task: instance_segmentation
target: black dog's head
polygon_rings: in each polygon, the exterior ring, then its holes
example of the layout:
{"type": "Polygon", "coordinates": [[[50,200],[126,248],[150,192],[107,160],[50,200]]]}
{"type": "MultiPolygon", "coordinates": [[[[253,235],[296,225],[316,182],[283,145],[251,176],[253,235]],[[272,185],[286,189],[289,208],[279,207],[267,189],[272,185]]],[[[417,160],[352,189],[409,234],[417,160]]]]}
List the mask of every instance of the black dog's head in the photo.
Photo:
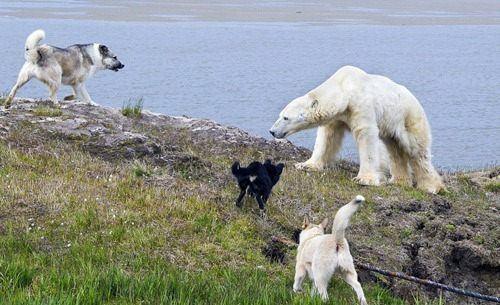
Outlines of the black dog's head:
{"type": "Polygon", "coordinates": [[[263,163],[255,161],[249,164],[248,167],[242,167],[238,161],[234,162],[231,168],[232,173],[237,180],[240,188],[240,194],[236,201],[236,206],[241,207],[241,203],[245,193],[255,198],[261,211],[265,211],[265,206],[274,185],[278,182],[284,167],[282,163],[275,165],[269,160],[267,160],[263,163]]]}
{"type": "Polygon", "coordinates": [[[272,160],[267,159],[264,163],[264,167],[265,167],[272,182],[273,186],[279,181],[281,175],[284,168],[284,164],[280,163],[276,165],[272,164],[272,160]]]}

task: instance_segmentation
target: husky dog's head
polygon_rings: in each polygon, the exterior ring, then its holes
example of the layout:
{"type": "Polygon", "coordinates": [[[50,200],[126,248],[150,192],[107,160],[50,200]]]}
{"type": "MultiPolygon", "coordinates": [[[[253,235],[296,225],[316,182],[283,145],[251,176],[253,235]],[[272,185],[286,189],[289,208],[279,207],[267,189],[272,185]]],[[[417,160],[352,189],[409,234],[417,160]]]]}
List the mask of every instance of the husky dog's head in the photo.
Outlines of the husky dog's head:
{"type": "Polygon", "coordinates": [[[98,48],[102,63],[102,64],[106,70],[107,69],[117,72],[116,71],[123,68],[124,66],[117,58],[117,57],[107,46],[100,44],[98,48]]]}
{"type": "Polygon", "coordinates": [[[299,244],[303,243],[304,241],[308,240],[313,237],[325,234],[325,229],[328,224],[328,218],[326,218],[318,225],[312,224],[310,221],[308,216],[305,216],[304,221],[302,226],[302,230],[300,233],[299,240],[299,244]]]}

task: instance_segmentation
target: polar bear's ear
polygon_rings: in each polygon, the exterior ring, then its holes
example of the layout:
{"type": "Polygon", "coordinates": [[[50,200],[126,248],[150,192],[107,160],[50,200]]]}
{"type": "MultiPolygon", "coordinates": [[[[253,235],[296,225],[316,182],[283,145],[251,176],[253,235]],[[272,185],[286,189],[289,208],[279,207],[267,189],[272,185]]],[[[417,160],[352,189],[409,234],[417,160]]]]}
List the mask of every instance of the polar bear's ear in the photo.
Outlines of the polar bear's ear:
{"type": "Polygon", "coordinates": [[[319,103],[319,101],[317,99],[314,99],[311,104],[311,108],[316,109],[319,103]]]}

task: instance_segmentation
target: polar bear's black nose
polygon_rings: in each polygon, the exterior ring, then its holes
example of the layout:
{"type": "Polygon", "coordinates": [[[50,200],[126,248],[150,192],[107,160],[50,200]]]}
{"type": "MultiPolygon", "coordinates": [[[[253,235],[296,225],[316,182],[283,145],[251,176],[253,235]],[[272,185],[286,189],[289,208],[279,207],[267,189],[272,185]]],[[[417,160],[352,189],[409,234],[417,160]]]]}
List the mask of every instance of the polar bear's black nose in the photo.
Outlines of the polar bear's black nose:
{"type": "Polygon", "coordinates": [[[275,136],[275,132],[271,130],[269,130],[269,131],[274,138],[275,136]]]}

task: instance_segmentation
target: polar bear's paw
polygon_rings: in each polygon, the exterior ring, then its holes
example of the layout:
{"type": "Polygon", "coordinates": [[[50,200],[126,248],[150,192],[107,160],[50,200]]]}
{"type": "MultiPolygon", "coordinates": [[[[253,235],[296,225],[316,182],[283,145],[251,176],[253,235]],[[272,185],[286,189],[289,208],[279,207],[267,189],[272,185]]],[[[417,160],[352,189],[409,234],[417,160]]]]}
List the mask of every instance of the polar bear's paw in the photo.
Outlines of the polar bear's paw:
{"type": "Polygon", "coordinates": [[[306,161],[307,162],[297,163],[295,164],[295,168],[299,170],[310,171],[320,171],[324,169],[325,168],[323,165],[306,161]]]}
{"type": "Polygon", "coordinates": [[[380,184],[380,179],[375,175],[369,174],[359,175],[352,179],[359,184],[362,185],[379,186],[380,184]]]}
{"type": "Polygon", "coordinates": [[[417,187],[429,193],[433,194],[437,194],[442,191],[446,191],[446,188],[441,179],[435,179],[435,181],[431,181],[417,182],[417,187]]]}

